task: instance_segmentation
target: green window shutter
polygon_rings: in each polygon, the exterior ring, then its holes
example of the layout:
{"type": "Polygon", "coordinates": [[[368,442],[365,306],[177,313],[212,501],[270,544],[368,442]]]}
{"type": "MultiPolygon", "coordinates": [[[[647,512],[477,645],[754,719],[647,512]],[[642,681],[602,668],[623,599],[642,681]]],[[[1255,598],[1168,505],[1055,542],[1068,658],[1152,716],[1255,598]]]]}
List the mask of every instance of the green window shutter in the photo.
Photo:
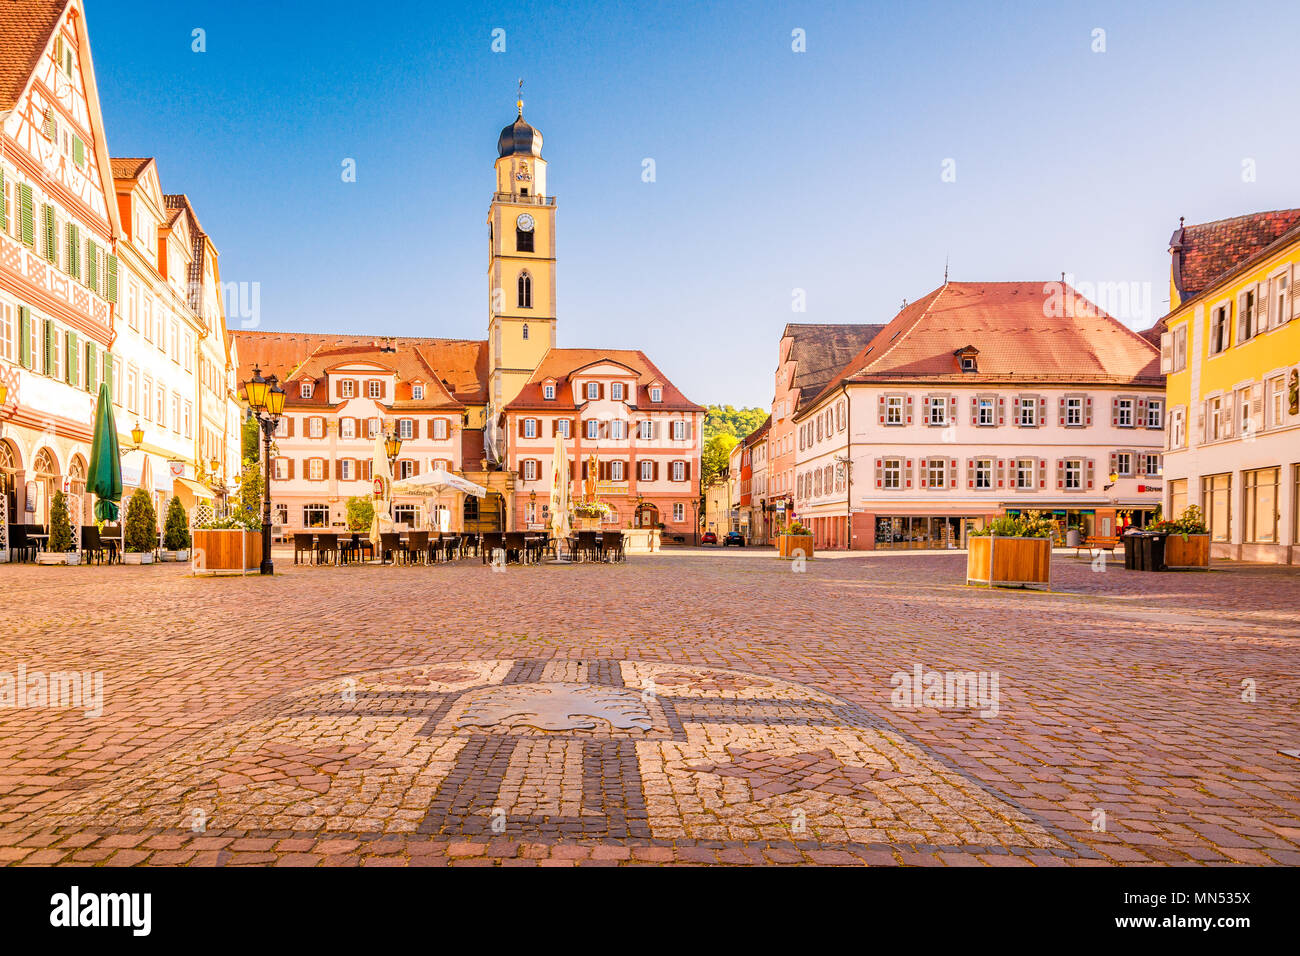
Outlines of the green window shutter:
{"type": "Polygon", "coordinates": [[[81,274],[80,261],[80,244],[79,227],[72,223],[68,223],[66,228],[67,236],[67,273],[74,278],[80,278],[81,274]]]}
{"type": "Polygon", "coordinates": [[[57,255],[57,224],[52,206],[48,204],[43,204],[41,212],[43,227],[43,255],[46,260],[52,262],[56,261],[57,255]]]}
{"type": "Polygon", "coordinates": [[[93,291],[98,292],[98,277],[97,244],[91,239],[86,240],[86,285],[93,291]]]}
{"type": "Polygon", "coordinates": [[[57,338],[57,330],[52,320],[45,320],[44,353],[44,362],[42,370],[44,374],[50,375],[54,368],[54,359],[58,345],[57,338]]]}
{"type": "Polygon", "coordinates": [[[66,354],[65,381],[75,386],[78,382],[78,361],[79,355],[77,335],[70,331],[66,333],[66,354]]]}
{"type": "Polygon", "coordinates": [[[33,219],[34,207],[33,193],[30,184],[23,183],[18,186],[19,194],[20,238],[23,243],[28,246],[34,246],[35,239],[34,234],[34,223],[33,219]]]}
{"type": "Polygon", "coordinates": [[[104,383],[108,385],[111,397],[113,392],[114,382],[114,374],[113,357],[110,351],[104,355],[104,383]]]}
{"type": "Polygon", "coordinates": [[[74,162],[79,168],[85,165],[85,151],[83,142],[78,136],[73,136],[73,158],[74,162]]]}
{"type": "Polygon", "coordinates": [[[19,347],[20,363],[24,368],[32,369],[31,340],[31,319],[30,308],[25,306],[19,306],[19,320],[20,340],[19,347]]]}
{"type": "Polygon", "coordinates": [[[84,387],[87,392],[94,393],[97,386],[97,354],[94,342],[87,341],[84,347],[85,370],[84,379],[84,387]]]}
{"type": "Polygon", "coordinates": [[[108,255],[105,262],[106,280],[106,297],[109,302],[113,303],[117,303],[118,299],[118,284],[117,280],[118,262],[117,257],[113,255],[108,255]]]}
{"type": "Polygon", "coordinates": [[[54,117],[52,108],[47,108],[44,115],[42,128],[43,134],[47,139],[53,139],[54,133],[54,117]]]}
{"type": "Polygon", "coordinates": [[[63,36],[60,34],[55,37],[55,59],[61,70],[63,67],[64,58],[63,53],[64,48],[63,43],[63,36]]]}

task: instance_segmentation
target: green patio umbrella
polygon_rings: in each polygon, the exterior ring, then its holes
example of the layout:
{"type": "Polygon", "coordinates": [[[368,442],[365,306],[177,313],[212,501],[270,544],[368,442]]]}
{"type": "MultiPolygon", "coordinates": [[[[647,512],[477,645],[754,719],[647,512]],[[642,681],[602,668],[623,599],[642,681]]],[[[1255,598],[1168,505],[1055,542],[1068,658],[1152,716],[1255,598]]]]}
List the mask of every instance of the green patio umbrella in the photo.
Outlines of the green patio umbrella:
{"type": "Polygon", "coordinates": [[[87,482],[87,490],[98,497],[93,511],[97,519],[103,521],[114,521],[118,516],[118,507],[122,494],[121,461],[110,393],[107,383],[101,383],[98,395],[94,430],[87,482]]]}

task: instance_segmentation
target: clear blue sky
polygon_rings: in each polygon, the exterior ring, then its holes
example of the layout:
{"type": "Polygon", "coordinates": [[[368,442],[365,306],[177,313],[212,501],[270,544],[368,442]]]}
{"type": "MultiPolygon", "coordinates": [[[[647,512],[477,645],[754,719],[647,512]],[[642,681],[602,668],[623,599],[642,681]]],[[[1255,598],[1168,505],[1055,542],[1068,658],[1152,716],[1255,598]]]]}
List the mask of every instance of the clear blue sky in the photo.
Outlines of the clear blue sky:
{"type": "Polygon", "coordinates": [[[1300,17],[1294,0],[1250,4],[1192,2],[711,4],[240,2],[85,0],[111,153],[157,157],[165,191],[186,191],[220,251],[223,280],[261,283],[261,328],[485,337],[487,320],[486,225],[498,132],[513,119],[516,78],[525,77],[526,117],[544,133],[550,191],[557,196],[559,344],[642,348],[695,401],[768,405],[780,331],[787,322],[881,322],[940,283],[947,256],[953,280],[1053,279],[1065,270],[1086,283],[1150,283],[1151,314],[1130,319],[1138,327],[1166,311],[1169,238],[1180,214],[1194,222],[1300,204],[1300,138],[1294,73],[1300,17]],[[191,52],[194,28],[206,30],[207,53],[191,52]],[[506,30],[506,53],[491,52],[492,30],[506,30]],[[345,158],[356,159],[357,182],[340,180],[345,158]],[[793,289],[806,290],[807,311],[792,312],[793,289]],[[641,181],[645,157],[656,160],[656,182],[641,181]],[[795,28],[806,32],[806,53],[791,51],[795,28]],[[956,182],[942,182],[944,160],[955,159],[956,182]],[[1105,29],[1105,53],[1093,52],[1095,28],[1105,29]],[[1243,182],[1243,160],[1254,160],[1254,182],[1243,182]]]}

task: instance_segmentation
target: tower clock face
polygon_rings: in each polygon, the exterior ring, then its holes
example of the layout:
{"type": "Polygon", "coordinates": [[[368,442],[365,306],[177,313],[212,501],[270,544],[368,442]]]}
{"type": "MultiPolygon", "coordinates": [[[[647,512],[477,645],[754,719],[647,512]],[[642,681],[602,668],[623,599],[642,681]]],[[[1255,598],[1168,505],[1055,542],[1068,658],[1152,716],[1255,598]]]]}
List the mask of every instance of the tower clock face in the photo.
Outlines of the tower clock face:
{"type": "Polygon", "coordinates": [[[533,231],[535,223],[533,217],[527,213],[523,213],[517,219],[517,225],[518,229],[524,232],[529,232],[533,231]]]}

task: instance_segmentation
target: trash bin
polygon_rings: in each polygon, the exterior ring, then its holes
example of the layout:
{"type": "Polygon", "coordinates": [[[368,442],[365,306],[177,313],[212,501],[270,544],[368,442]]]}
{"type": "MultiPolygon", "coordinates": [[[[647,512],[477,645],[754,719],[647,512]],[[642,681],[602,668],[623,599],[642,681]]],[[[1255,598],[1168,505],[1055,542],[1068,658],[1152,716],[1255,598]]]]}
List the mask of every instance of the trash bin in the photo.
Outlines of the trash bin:
{"type": "Polygon", "coordinates": [[[1154,571],[1165,571],[1164,551],[1166,534],[1143,532],[1124,535],[1123,539],[1125,550],[1125,570],[1154,571]]]}
{"type": "Polygon", "coordinates": [[[1124,566],[1126,570],[1137,570],[1138,553],[1140,546],[1138,534],[1127,534],[1122,537],[1124,552],[1124,566]]]}
{"type": "Polygon", "coordinates": [[[1165,559],[1165,545],[1167,533],[1148,533],[1143,536],[1148,539],[1147,548],[1147,570],[1160,572],[1166,570],[1165,559]]]}

